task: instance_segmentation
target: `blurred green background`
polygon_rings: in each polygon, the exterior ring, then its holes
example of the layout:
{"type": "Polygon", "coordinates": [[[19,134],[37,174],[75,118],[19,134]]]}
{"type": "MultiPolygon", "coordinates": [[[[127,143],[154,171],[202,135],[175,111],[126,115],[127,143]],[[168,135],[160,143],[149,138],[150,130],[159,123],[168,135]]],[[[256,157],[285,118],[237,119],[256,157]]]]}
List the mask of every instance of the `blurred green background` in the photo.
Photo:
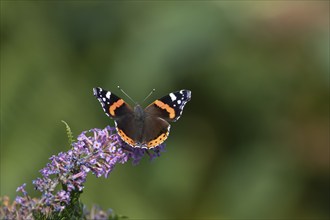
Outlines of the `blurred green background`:
{"type": "Polygon", "coordinates": [[[26,182],[28,190],[33,196],[40,196],[33,189],[31,181],[41,175],[37,172],[47,163],[50,156],[68,150],[66,132],[61,120],[67,121],[77,136],[81,131],[96,127],[101,128],[114,122],[105,116],[98,101],[92,96],[92,88],[99,85],[122,96],[115,86],[119,85],[136,100],[141,100],[155,87],[156,91],[149,101],[183,88],[192,90],[192,100],[187,104],[182,118],[172,125],[171,134],[167,142],[167,152],[151,163],[146,157],[139,166],[118,165],[107,180],[89,175],[82,199],[89,207],[95,203],[106,209],[111,207],[117,212],[133,218],[151,219],[184,218],[217,218],[262,219],[293,218],[316,219],[329,218],[329,1],[211,1],[207,2],[191,1],[127,1],[123,2],[59,1],[40,2],[32,1],[1,1],[1,195],[8,195],[14,199],[16,187],[26,182]]]}

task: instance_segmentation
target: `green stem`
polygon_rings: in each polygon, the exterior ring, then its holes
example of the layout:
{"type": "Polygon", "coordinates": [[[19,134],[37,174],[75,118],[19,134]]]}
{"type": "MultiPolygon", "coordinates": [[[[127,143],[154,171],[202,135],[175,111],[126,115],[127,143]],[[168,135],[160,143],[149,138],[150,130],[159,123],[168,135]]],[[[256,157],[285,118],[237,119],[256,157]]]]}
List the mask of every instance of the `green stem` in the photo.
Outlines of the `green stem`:
{"type": "Polygon", "coordinates": [[[59,217],[59,219],[67,219],[80,220],[85,219],[83,216],[83,205],[80,200],[80,194],[83,193],[77,190],[75,190],[71,192],[71,195],[70,202],[61,213],[59,217]]]}

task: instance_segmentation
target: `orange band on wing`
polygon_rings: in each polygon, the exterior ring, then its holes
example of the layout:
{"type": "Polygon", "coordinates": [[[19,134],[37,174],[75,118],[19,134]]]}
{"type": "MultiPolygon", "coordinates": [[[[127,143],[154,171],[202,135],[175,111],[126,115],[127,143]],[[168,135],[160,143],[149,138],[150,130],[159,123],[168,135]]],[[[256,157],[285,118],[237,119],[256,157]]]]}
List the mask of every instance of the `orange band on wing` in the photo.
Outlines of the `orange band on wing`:
{"type": "Polygon", "coordinates": [[[115,110],[120,107],[124,104],[124,100],[123,99],[119,99],[119,100],[115,102],[111,105],[110,105],[109,109],[110,115],[115,116],[115,110]]]}
{"type": "Polygon", "coordinates": [[[155,139],[148,142],[147,145],[148,148],[152,148],[157,146],[163,143],[167,138],[169,134],[169,132],[165,132],[167,133],[164,133],[159,136],[155,139]]]}
{"type": "Polygon", "coordinates": [[[166,104],[159,100],[157,100],[153,103],[157,106],[162,109],[165,109],[169,114],[169,118],[171,119],[175,118],[175,112],[173,108],[172,108],[167,104],[166,104]]]}
{"type": "Polygon", "coordinates": [[[133,139],[129,138],[122,130],[117,128],[118,133],[122,139],[123,141],[132,146],[135,146],[135,141],[134,143],[133,139]]]}

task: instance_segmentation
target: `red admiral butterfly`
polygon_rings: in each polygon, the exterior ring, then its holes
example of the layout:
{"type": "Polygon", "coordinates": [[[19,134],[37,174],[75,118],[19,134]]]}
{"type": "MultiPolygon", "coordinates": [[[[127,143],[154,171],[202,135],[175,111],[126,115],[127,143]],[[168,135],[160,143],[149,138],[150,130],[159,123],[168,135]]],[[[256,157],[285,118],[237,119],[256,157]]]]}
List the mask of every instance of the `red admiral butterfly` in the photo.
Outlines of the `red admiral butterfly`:
{"type": "Polygon", "coordinates": [[[93,89],[94,94],[101,104],[106,115],[113,119],[114,119],[117,131],[123,141],[133,147],[144,148],[153,148],[163,143],[167,138],[169,134],[170,128],[169,122],[176,122],[180,117],[185,105],[191,98],[191,91],[187,90],[182,90],[173,92],[168,95],[156,100],[144,109],[140,105],[136,104],[134,109],[123,100],[111,92],[98,87],[93,89]]]}

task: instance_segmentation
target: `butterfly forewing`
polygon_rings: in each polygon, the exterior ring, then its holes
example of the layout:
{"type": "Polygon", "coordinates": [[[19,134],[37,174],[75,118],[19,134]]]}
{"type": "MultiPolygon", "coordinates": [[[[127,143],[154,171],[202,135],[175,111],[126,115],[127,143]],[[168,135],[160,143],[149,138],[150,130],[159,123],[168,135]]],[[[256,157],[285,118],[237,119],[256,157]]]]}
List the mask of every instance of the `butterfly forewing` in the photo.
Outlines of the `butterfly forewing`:
{"type": "Polygon", "coordinates": [[[156,115],[157,115],[166,120],[171,122],[172,121],[177,121],[180,117],[182,115],[183,109],[185,105],[191,98],[191,91],[187,90],[182,90],[174,92],[173,92],[168,95],[156,100],[145,109],[145,112],[149,114],[156,115]]]}
{"type": "Polygon", "coordinates": [[[93,89],[94,96],[98,99],[106,115],[114,119],[118,118],[122,116],[133,114],[133,110],[132,109],[125,101],[109,91],[103,89],[99,87],[93,89]]]}

